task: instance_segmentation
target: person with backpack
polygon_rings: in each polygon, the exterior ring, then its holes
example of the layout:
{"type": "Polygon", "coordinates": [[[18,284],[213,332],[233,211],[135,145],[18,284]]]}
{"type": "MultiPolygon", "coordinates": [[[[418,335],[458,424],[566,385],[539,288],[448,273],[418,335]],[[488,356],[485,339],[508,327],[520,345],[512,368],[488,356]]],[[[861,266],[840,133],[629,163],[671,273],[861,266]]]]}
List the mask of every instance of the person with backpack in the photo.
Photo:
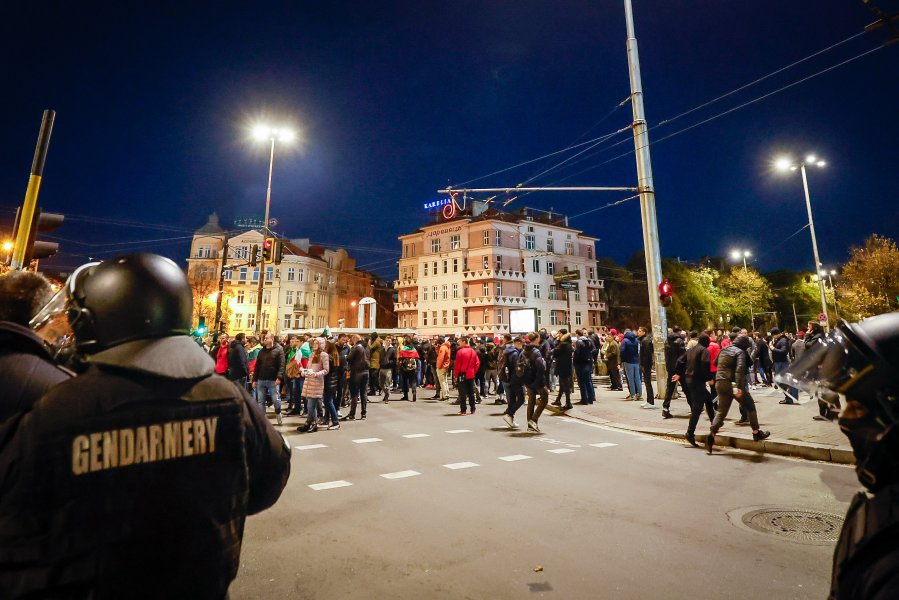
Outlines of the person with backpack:
{"type": "Polygon", "coordinates": [[[479,403],[481,402],[481,398],[486,398],[489,394],[489,387],[486,381],[486,373],[488,366],[489,356],[485,345],[483,341],[478,343],[477,352],[480,363],[475,379],[476,383],[475,389],[478,396],[477,401],[479,403]]]}
{"type": "Polygon", "coordinates": [[[526,338],[528,342],[523,349],[516,365],[516,373],[524,386],[527,396],[527,410],[528,432],[539,433],[538,420],[548,402],[547,373],[546,361],[542,356],[538,347],[540,337],[537,332],[530,332],[526,338]]]}
{"type": "Polygon", "coordinates": [[[453,371],[457,378],[457,385],[459,392],[460,415],[466,415],[466,399],[468,399],[471,414],[474,414],[476,410],[476,402],[474,390],[474,385],[475,379],[480,363],[477,353],[470,346],[468,338],[464,337],[460,339],[453,371]]]}
{"type": "Polygon", "coordinates": [[[497,345],[494,341],[488,341],[486,345],[486,352],[487,358],[486,363],[486,367],[484,375],[486,383],[486,391],[488,396],[490,393],[490,384],[493,383],[493,393],[499,397],[500,393],[499,381],[497,372],[498,364],[498,360],[500,352],[497,345]]]}
{"type": "Polygon", "coordinates": [[[522,340],[517,337],[513,339],[511,335],[505,333],[505,342],[500,368],[500,378],[506,392],[508,405],[506,410],[503,414],[503,418],[509,429],[519,429],[514,419],[515,412],[524,404],[524,393],[521,381],[518,377],[516,368],[522,347],[522,340]]]}
{"type": "Polygon", "coordinates": [[[561,407],[561,399],[564,393],[567,402],[561,410],[569,410],[573,408],[571,401],[571,393],[573,385],[573,366],[572,362],[573,350],[571,342],[571,336],[565,328],[559,331],[560,340],[552,352],[553,356],[553,362],[555,366],[555,373],[558,378],[558,395],[556,400],[551,404],[561,407]]]}
{"type": "Polygon", "coordinates": [[[414,345],[410,336],[406,336],[403,341],[398,354],[398,365],[401,381],[403,395],[402,400],[409,401],[409,390],[411,387],[412,393],[411,402],[417,402],[417,375],[419,360],[419,354],[414,345]]]}
{"type": "Polygon", "coordinates": [[[575,374],[577,378],[581,396],[579,403],[583,405],[592,404],[595,402],[595,389],[592,382],[594,348],[591,338],[586,335],[583,330],[576,330],[577,339],[573,351],[573,365],[575,374]]]}

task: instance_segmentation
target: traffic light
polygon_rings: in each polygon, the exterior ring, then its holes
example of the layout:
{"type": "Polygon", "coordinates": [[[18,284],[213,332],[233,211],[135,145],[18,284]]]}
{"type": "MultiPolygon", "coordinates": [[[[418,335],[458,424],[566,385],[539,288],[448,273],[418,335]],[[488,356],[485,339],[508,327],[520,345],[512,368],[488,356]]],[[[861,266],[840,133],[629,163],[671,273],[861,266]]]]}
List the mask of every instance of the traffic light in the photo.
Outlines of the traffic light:
{"type": "Polygon", "coordinates": [[[269,264],[273,262],[273,254],[274,238],[265,238],[265,239],[262,245],[262,262],[265,264],[269,264]]]}
{"type": "MultiPolygon", "coordinates": [[[[50,232],[61,226],[64,220],[64,215],[53,213],[43,213],[40,207],[36,207],[26,242],[24,259],[22,264],[27,267],[31,260],[38,260],[53,256],[58,252],[59,244],[54,242],[42,241],[36,239],[38,232],[50,232]]],[[[17,211],[14,229],[14,239],[17,238],[21,215],[21,206],[17,211]]]]}
{"type": "Polygon", "coordinates": [[[670,305],[672,301],[672,287],[670,283],[666,280],[660,283],[658,287],[659,296],[662,306],[666,307],[670,305]]]}
{"type": "Polygon", "coordinates": [[[275,240],[273,248],[273,261],[275,265],[280,265],[282,261],[283,257],[283,253],[284,247],[282,240],[275,240]]]}
{"type": "Polygon", "coordinates": [[[200,316],[198,324],[195,333],[197,337],[201,337],[205,335],[207,331],[207,328],[205,322],[205,316],[200,316]]]}
{"type": "Polygon", "coordinates": [[[249,267],[257,267],[259,249],[259,245],[253,244],[251,248],[249,259],[249,267]]]}

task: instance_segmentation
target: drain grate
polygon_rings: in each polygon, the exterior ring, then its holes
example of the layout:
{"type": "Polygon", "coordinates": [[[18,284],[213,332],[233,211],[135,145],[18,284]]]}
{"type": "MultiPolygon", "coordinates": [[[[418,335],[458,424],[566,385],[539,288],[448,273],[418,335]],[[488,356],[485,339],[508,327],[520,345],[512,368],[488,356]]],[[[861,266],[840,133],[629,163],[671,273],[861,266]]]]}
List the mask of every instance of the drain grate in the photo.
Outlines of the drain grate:
{"type": "Polygon", "coordinates": [[[765,508],[745,513],[741,519],[743,524],[753,530],[774,535],[794,541],[811,543],[834,542],[838,539],[844,518],[836,515],[814,511],[765,508]]]}

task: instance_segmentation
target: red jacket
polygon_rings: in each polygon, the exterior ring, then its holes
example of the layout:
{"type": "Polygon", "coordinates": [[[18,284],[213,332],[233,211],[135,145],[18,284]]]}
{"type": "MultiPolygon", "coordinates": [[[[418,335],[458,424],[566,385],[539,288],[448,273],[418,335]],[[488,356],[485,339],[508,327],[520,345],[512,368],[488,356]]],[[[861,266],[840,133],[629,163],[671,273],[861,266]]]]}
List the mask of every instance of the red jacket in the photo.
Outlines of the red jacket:
{"type": "Polygon", "coordinates": [[[228,354],[229,348],[228,344],[224,344],[226,345],[220,347],[216,355],[216,359],[215,372],[218,374],[225,374],[228,369],[228,354]]]}
{"type": "Polygon", "coordinates": [[[473,380],[480,365],[480,360],[476,352],[469,346],[463,346],[457,351],[454,372],[455,376],[457,377],[464,372],[468,380],[473,380]]]}
{"type": "Polygon", "coordinates": [[[712,341],[709,345],[708,350],[709,351],[711,364],[710,369],[711,373],[716,373],[717,369],[716,362],[717,357],[721,351],[721,346],[716,342],[712,341]]]}
{"type": "Polygon", "coordinates": [[[448,369],[450,365],[450,359],[451,355],[450,344],[449,342],[445,342],[439,346],[438,349],[436,368],[441,369],[448,369]]]}

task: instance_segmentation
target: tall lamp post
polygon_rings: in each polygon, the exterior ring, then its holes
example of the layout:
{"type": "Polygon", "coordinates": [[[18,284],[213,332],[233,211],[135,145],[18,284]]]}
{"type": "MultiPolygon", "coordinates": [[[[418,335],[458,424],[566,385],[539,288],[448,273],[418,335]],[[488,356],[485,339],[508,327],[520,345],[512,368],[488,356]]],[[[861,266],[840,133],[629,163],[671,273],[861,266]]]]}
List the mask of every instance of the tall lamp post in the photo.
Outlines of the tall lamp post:
{"type": "MultiPolygon", "coordinates": [[[[270,141],[270,158],[264,217],[262,232],[264,240],[270,232],[269,228],[273,165],[275,145],[276,141],[283,143],[292,143],[295,139],[295,134],[292,130],[285,128],[277,128],[264,124],[259,124],[254,127],[252,132],[254,139],[261,142],[266,140],[270,141]]],[[[257,332],[262,330],[261,316],[265,277],[268,269],[260,259],[257,267],[259,271],[257,294],[256,321],[257,332]]]]}
{"type": "Polygon", "coordinates": [[[835,318],[839,320],[838,308],[835,289],[833,283],[832,277],[838,274],[836,270],[830,269],[832,270],[819,270],[819,279],[826,276],[828,279],[831,291],[833,295],[834,313],[835,318]]]}
{"type": "MultiPolygon", "coordinates": [[[[814,273],[818,273],[822,265],[820,261],[813,219],[808,186],[806,170],[807,166],[825,167],[826,162],[811,154],[806,156],[804,160],[798,162],[789,157],[782,157],[777,159],[775,163],[776,168],[781,171],[800,171],[802,178],[812,244],[815,266],[814,273]]],[[[827,312],[827,308],[826,297],[823,277],[818,278],[820,298],[822,309],[822,313],[826,318],[827,312]]],[[[825,320],[825,331],[829,331],[829,322],[825,320]]]]}
{"type": "MultiPolygon", "coordinates": [[[[734,260],[738,260],[742,259],[744,269],[744,273],[748,271],[747,262],[747,258],[753,256],[749,250],[738,250],[736,249],[731,252],[731,256],[734,260]]],[[[754,315],[753,308],[751,300],[749,304],[750,310],[750,315],[751,321],[750,334],[754,329],[754,315]]]]}

